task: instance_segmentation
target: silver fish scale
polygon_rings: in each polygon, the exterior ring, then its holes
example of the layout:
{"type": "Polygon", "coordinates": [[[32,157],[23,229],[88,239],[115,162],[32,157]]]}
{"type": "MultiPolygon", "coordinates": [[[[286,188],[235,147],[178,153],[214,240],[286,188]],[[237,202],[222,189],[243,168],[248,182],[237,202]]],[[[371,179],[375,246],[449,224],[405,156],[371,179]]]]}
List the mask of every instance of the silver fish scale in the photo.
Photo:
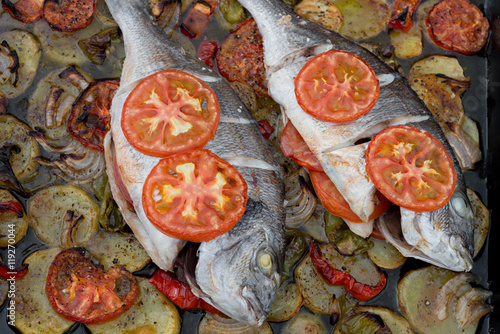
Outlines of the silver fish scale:
{"type": "MultiPolygon", "coordinates": [[[[249,199],[246,211],[242,218],[231,231],[208,242],[200,244],[197,268],[196,277],[188,278],[195,293],[232,318],[252,325],[264,322],[272,301],[277,293],[284,252],[284,187],[279,166],[274,157],[269,144],[261,134],[256,122],[227,83],[198,59],[185,53],[182,49],[172,43],[162,30],[153,22],[145,0],[106,0],[109,9],[124,35],[126,57],[123,68],[120,87],[113,100],[111,115],[111,129],[118,165],[139,217],[129,220],[138,239],[158,265],[167,270],[173,268],[173,259],[183,244],[158,232],[145,216],[142,206],[142,184],[159,158],[146,156],[132,148],[124,137],[120,122],[123,102],[140,80],[151,74],[167,69],[174,69],[188,72],[206,82],[217,95],[221,108],[221,120],[215,137],[205,147],[235,166],[247,183],[249,199]],[[272,259],[272,270],[258,267],[261,255],[265,259],[272,259]],[[224,257],[229,254],[237,243],[241,262],[235,263],[234,257],[224,257]],[[159,253],[173,253],[166,257],[159,253]],[[212,266],[218,268],[211,271],[212,266]]],[[[122,211],[126,210],[124,201],[116,186],[112,186],[114,196],[119,197],[122,211]]],[[[109,173],[114,177],[111,164],[110,152],[106,152],[109,173]]],[[[111,140],[108,135],[106,142],[109,149],[111,140]]]]}

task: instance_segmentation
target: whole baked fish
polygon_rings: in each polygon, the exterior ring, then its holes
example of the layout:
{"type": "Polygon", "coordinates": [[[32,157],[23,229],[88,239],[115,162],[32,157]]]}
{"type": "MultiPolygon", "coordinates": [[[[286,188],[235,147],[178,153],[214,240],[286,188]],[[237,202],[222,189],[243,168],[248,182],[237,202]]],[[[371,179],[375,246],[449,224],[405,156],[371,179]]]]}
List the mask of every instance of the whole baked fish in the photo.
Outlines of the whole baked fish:
{"type": "Polygon", "coordinates": [[[111,129],[105,140],[105,151],[109,178],[114,197],[134,233],[157,265],[164,270],[172,270],[176,258],[185,241],[174,239],[157,230],[146,216],[142,203],[143,186],[147,177],[160,158],[145,155],[132,147],[125,137],[121,126],[122,110],[125,100],[140,80],[154,73],[167,69],[173,69],[186,72],[202,80],[216,93],[221,109],[220,121],[215,137],[204,147],[233,165],[243,177],[248,186],[248,201],[245,213],[238,223],[227,233],[199,246],[196,269],[193,277],[188,277],[194,292],[228,316],[251,325],[260,324],[264,321],[277,291],[283,259],[284,239],[284,189],[280,167],[274,159],[270,146],[261,134],[256,122],[237,96],[223,79],[199,60],[189,55],[170,41],[168,37],[152,20],[146,0],[105,0],[123,34],[126,54],[120,85],[112,102],[111,115],[111,129]],[[126,199],[126,191],[130,198],[126,199]]]}
{"type": "Polygon", "coordinates": [[[423,103],[411,89],[403,77],[361,46],[341,36],[299,16],[279,0],[240,0],[240,2],[253,16],[263,37],[264,53],[269,93],[283,108],[288,117],[320,162],[327,174],[354,211],[363,221],[367,221],[374,208],[375,188],[366,173],[364,162],[365,151],[354,144],[359,140],[368,139],[388,126],[406,124],[425,130],[442,142],[453,160],[457,176],[456,188],[450,201],[442,208],[433,212],[417,213],[401,208],[401,227],[405,242],[400,239],[394,243],[405,255],[423,259],[428,262],[457,271],[472,269],[473,235],[473,217],[460,167],[438,124],[423,103]],[[295,94],[294,79],[307,61],[316,55],[332,49],[350,52],[360,56],[374,71],[380,81],[380,94],[377,102],[369,112],[357,119],[343,123],[330,123],[321,121],[309,115],[299,106],[295,94]]]}

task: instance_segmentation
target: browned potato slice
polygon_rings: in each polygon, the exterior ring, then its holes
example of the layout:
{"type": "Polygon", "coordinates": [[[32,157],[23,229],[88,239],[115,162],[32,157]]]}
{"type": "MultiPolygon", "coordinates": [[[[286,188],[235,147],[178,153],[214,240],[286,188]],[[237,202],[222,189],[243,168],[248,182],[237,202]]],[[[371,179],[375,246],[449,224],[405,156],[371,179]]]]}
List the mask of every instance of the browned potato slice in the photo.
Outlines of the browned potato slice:
{"type": "MultiPolygon", "coordinates": [[[[0,212],[0,247],[6,247],[10,244],[12,245],[16,244],[26,235],[28,227],[28,219],[23,209],[22,212],[22,217],[17,217],[14,213],[10,212],[0,212]],[[11,232],[12,228],[8,225],[14,224],[14,233],[11,232]],[[9,243],[10,238],[15,241],[13,243],[9,243]],[[15,236],[12,238],[12,234],[15,236]]],[[[7,202],[14,202],[19,204],[18,200],[8,191],[0,188],[0,203],[7,202]]]]}
{"type": "Polygon", "coordinates": [[[389,34],[390,34],[391,42],[395,49],[395,53],[396,57],[405,59],[419,56],[422,52],[423,47],[422,40],[422,34],[420,29],[417,25],[413,25],[411,29],[407,32],[402,32],[396,29],[392,29],[389,34]]]}
{"type": "Polygon", "coordinates": [[[174,304],[169,300],[153,285],[146,279],[137,277],[140,289],[139,297],[134,305],[117,318],[101,324],[91,325],[86,325],[93,334],[123,333],[172,334],[180,333],[181,327],[181,319],[178,311],[174,304]]]}
{"type": "Polygon", "coordinates": [[[427,74],[442,74],[454,79],[462,81],[466,80],[463,70],[457,59],[458,58],[448,56],[438,55],[433,55],[420,60],[414,63],[410,68],[408,76],[408,80],[427,74]]]}
{"type": "Polygon", "coordinates": [[[271,306],[271,310],[267,317],[267,321],[276,322],[282,322],[288,320],[298,313],[303,302],[303,297],[300,292],[298,288],[297,284],[290,282],[280,288],[276,297],[272,305],[271,306]]]}
{"type": "Polygon", "coordinates": [[[339,33],[343,24],[343,19],[342,15],[340,11],[331,1],[327,0],[304,0],[295,7],[295,11],[301,16],[314,22],[328,29],[339,33]]]}
{"type": "Polygon", "coordinates": [[[479,252],[482,248],[486,239],[489,230],[490,220],[489,215],[489,211],[484,205],[481,200],[475,192],[467,187],[467,195],[471,203],[475,218],[474,223],[474,257],[476,257],[479,252]]]}
{"type": "Polygon", "coordinates": [[[366,39],[377,36],[380,33],[385,30],[387,22],[390,17],[391,10],[390,6],[386,0],[331,0],[339,9],[344,19],[344,23],[341,29],[340,34],[350,39],[357,41],[366,39]]]}
{"type": "Polygon", "coordinates": [[[309,313],[305,311],[302,311],[294,317],[288,322],[284,326],[281,331],[282,334],[301,334],[308,333],[323,334],[327,334],[326,327],[321,318],[317,315],[309,313]]]}
{"type": "Polygon", "coordinates": [[[380,240],[376,238],[370,238],[369,240],[371,241],[373,246],[368,249],[367,253],[370,259],[379,267],[386,269],[394,269],[398,267],[404,263],[406,259],[394,246],[384,240],[380,240]]]}
{"type": "Polygon", "coordinates": [[[45,291],[46,279],[50,265],[55,257],[61,250],[59,247],[38,251],[30,255],[24,262],[29,265],[29,270],[27,275],[22,279],[16,281],[16,288],[17,288],[15,301],[16,311],[15,325],[23,334],[46,334],[65,333],[75,323],[62,317],[52,308],[45,291]]]}

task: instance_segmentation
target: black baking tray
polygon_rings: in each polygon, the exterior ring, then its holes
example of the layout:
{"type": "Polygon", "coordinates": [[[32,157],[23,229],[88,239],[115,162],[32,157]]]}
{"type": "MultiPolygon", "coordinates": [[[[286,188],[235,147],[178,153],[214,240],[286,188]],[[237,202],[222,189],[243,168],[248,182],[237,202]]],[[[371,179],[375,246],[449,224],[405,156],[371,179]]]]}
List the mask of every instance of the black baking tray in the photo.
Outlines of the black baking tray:
{"type": "MultiPolygon", "coordinates": [[[[497,268],[499,262],[496,257],[500,252],[500,246],[496,242],[500,237],[500,180],[498,176],[500,170],[500,0],[470,0],[482,9],[485,13],[492,27],[492,31],[489,42],[485,49],[475,56],[466,56],[455,53],[448,53],[440,51],[426,43],[423,54],[419,58],[438,53],[456,56],[464,67],[466,75],[471,75],[471,88],[463,95],[463,102],[466,114],[478,123],[481,133],[481,146],[483,154],[483,160],[477,164],[475,170],[465,172],[467,186],[476,191],[491,213],[490,232],[483,250],[477,258],[472,272],[480,277],[480,285],[493,291],[493,296],[490,301],[494,308],[492,312],[482,320],[478,330],[480,334],[495,333],[500,333],[500,272],[497,268]]],[[[184,312],[182,333],[190,334],[195,333],[202,314],[198,313],[184,312]]],[[[20,244],[18,250],[25,256],[34,251],[44,247],[36,238],[30,229],[26,242],[20,244]]],[[[388,275],[388,284],[394,286],[399,279],[402,272],[423,263],[411,260],[401,268],[386,271],[388,275]]],[[[371,303],[385,305],[397,311],[397,302],[395,296],[395,291],[384,291],[380,297],[376,297],[371,303]]],[[[0,307],[0,334],[19,333],[16,329],[9,327],[6,321],[6,303],[0,307]]],[[[77,324],[70,329],[69,333],[74,334],[89,333],[85,326],[77,324]]],[[[407,69],[415,59],[407,62],[402,61],[403,67],[407,69]]],[[[272,324],[275,333],[279,333],[280,324],[272,324]]],[[[21,106],[25,103],[21,100],[13,103],[21,106]]],[[[0,253],[5,257],[5,251],[0,248],[0,253]]]]}

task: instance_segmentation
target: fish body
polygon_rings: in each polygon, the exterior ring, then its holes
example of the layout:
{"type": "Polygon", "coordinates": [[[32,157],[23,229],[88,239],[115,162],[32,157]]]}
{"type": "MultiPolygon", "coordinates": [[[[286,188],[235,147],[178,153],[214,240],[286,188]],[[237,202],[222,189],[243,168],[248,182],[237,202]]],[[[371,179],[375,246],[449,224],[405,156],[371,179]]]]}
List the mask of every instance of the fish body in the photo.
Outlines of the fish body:
{"type": "Polygon", "coordinates": [[[193,277],[187,277],[194,292],[230,317],[250,325],[260,324],[264,321],[277,291],[284,253],[284,187],[280,168],[273,156],[270,146],[261,134],[256,122],[240,100],[225,81],[198,59],[185,53],[182,49],[171,42],[168,37],[154,22],[149,12],[146,0],[105,0],[123,34],[126,54],[120,84],[112,102],[111,113],[111,129],[105,140],[105,149],[108,173],[113,194],[127,222],[154,262],[163,270],[172,270],[179,252],[186,242],[167,236],[155,228],[145,215],[142,200],[143,185],[152,168],[159,162],[160,158],[149,156],[135,150],[126,139],[121,127],[122,108],[127,96],[142,79],[157,72],[168,69],[184,71],[204,81],[216,93],[221,109],[220,121],[214,138],[204,147],[234,166],[246,181],[248,189],[248,203],[244,215],[231,231],[199,246],[196,269],[193,277]],[[133,203],[133,208],[128,204],[117,184],[119,175],[133,203]]]}
{"type": "Polygon", "coordinates": [[[363,47],[297,15],[280,0],[240,0],[241,4],[252,14],[263,37],[264,55],[269,93],[274,100],[280,104],[288,117],[320,162],[324,170],[354,211],[363,221],[367,221],[375,206],[375,187],[365,172],[364,159],[352,158],[358,153],[346,152],[359,150],[354,144],[359,140],[368,139],[388,126],[406,124],[425,130],[442,142],[453,160],[457,176],[456,187],[451,201],[440,209],[432,212],[416,213],[401,208],[401,228],[406,241],[394,244],[407,255],[416,257],[439,266],[459,271],[472,269],[473,235],[473,219],[472,210],[466,194],[464,179],[458,162],[440,127],[430,112],[401,75],[392,69],[363,47]],[[357,119],[343,123],[330,123],[321,121],[309,115],[299,106],[295,94],[294,79],[307,61],[316,55],[330,50],[342,50],[356,54],[372,67],[380,82],[380,95],[374,107],[366,114],[357,119]]]}

